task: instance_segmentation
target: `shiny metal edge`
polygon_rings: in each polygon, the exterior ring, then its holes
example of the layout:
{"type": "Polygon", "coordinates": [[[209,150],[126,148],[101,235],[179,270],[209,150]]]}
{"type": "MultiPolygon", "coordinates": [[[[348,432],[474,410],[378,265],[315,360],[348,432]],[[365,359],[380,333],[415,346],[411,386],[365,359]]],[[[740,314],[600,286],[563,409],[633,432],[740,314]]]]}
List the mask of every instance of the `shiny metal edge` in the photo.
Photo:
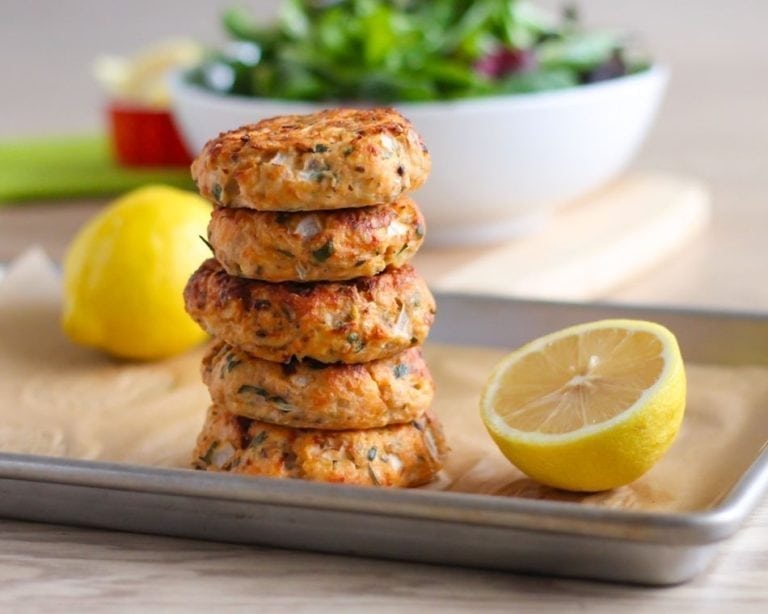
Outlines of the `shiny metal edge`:
{"type": "Polygon", "coordinates": [[[463,345],[498,347],[515,347],[545,333],[578,323],[603,319],[621,318],[654,320],[670,328],[677,336],[685,359],[692,362],[728,365],[749,364],[768,365],[768,313],[718,310],[660,306],[605,303],[585,303],[511,299],[502,297],[453,293],[436,294],[439,307],[438,317],[430,335],[430,340],[463,345]],[[456,320],[462,322],[460,327],[452,326],[456,320]]]}
{"type": "MultiPolygon", "coordinates": [[[[768,490],[768,450],[764,450],[721,503],[708,510],[685,513],[666,513],[625,511],[571,503],[422,490],[394,490],[214,474],[184,470],[0,453],[0,481],[43,487],[59,486],[98,492],[128,493],[137,496],[178,497],[191,501],[280,507],[297,510],[390,518],[394,521],[433,522],[453,524],[467,530],[493,529],[574,538],[601,538],[660,549],[679,548],[678,557],[691,556],[687,569],[669,567],[667,575],[648,577],[648,581],[663,583],[682,581],[704,565],[699,554],[712,551],[707,547],[732,535],[768,490]]],[[[768,318],[764,314],[622,306],[607,304],[576,304],[513,300],[493,297],[437,294],[441,312],[431,338],[442,343],[511,347],[547,331],[582,321],[606,318],[639,318],[656,320],[675,330],[688,360],[717,363],[768,363],[768,318]]],[[[125,528],[125,524],[101,524],[105,528],[125,528]]],[[[25,517],[26,512],[14,512],[13,517],[25,517]]],[[[644,581],[642,577],[626,577],[633,581],[644,581]]],[[[30,511],[27,517],[41,520],[30,511]]]]}
{"type": "Polygon", "coordinates": [[[703,545],[725,539],[734,533],[768,489],[768,453],[764,452],[745,474],[723,503],[709,510],[686,513],[662,513],[619,510],[566,502],[521,499],[440,491],[383,489],[288,480],[204,473],[183,469],[152,468],[142,466],[0,453],[0,479],[5,479],[134,492],[307,508],[368,514],[372,513],[440,521],[619,539],[669,545],[703,545]]]}

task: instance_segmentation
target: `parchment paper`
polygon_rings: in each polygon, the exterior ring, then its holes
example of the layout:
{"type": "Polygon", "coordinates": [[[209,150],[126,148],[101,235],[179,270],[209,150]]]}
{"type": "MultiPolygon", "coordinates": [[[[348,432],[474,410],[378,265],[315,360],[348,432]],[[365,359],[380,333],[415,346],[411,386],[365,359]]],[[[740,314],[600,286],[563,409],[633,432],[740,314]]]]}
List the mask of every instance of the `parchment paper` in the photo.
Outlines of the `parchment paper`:
{"type": "MultiPolygon", "coordinates": [[[[0,284],[0,451],[185,468],[210,399],[198,373],[202,347],[167,361],[151,363],[122,362],[70,343],[60,331],[60,283],[58,271],[41,251],[33,249],[10,266],[0,284]]],[[[443,421],[451,451],[440,479],[427,488],[510,496],[564,500],[613,507],[653,510],[689,510],[706,508],[720,501],[751,463],[768,440],[768,368],[686,365],[690,392],[681,434],[668,454],[653,470],[632,485],[604,493],[580,495],[542,487],[524,477],[497,450],[480,421],[477,408],[479,393],[493,366],[508,350],[426,345],[427,358],[438,386],[435,408],[443,421]]]]}

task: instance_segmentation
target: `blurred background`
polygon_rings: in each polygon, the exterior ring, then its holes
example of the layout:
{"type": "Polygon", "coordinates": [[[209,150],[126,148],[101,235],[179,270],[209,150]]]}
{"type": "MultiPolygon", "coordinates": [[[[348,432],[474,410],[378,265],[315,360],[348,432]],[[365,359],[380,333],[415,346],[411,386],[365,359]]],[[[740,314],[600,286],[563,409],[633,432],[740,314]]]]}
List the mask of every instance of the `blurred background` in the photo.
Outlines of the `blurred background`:
{"type": "MultiPolygon", "coordinates": [[[[586,25],[623,29],[633,34],[654,60],[670,67],[673,75],[660,114],[631,169],[638,171],[668,171],[703,181],[711,192],[714,207],[714,222],[701,237],[665,265],[663,274],[630,281],[618,287],[611,297],[638,301],[654,295],[674,303],[695,299],[707,304],[704,289],[713,284],[720,288],[716,304],[728,304],[729,289],[759,275],[761,264],[753,248],[762,244],[758,235],[765,222],[765,172],[768,167],[768,46],[763,32],[768,19],[768,2],[761,0],[718,0],[640,1],[582,0],[577,3],[586,25]]],[[[143,46],[172,37],[185,36],[214,46],[225,40],[220,24],[221,9],[237,4],[226,0],[134,0],[130,2],[83,0],[27,2],[23,0],[3,0],[0,23],[0,64],[4,80],[0,119],[0,138],[92,132],[103,128],[105,95],[92,76],[92,60],[105,53],[130,55],[143,46]]],[[[1,257],[7,259],[44,233],[42,221],[20,220],[20,214],[7,209],[0,216],[0,228],[13,229],[15,243],[7,243],[1,257]]],[[[275,11],[276,1],[260,1],[247,4],[258,14],[268,16],[275,11]]],[[[78,213],[63,221],[66,236],[86,215],[78,213]]],[[[563,3],[543,0],[541,5],[556,9],[563,3]]]]}
{"type": "MultiPolygon", "coordinates": [[[[745,199],[750,187],[763,182],[768,148],[768,44],[765,39],[765,25],[768,21],[768,3],[763,0],[679,0],[671,3],[665,0],[580,0],[582,18],[591,25],[623,29],[635,34],[655,59],[670,66],[674,73],[661,115],[636,164],[647,168],[680,170],[707,179],[716,193],[723,189],[737,197],[729,198],[731,207],[750,208],[745,199]]],[[[0,24],[0,68],[4,77],[0,137],[40,135],[98,129],[101,125],[104,95],[91,74],[93,59],[105,53],[130,55],[143,46],[171,37],[186,36],[214,45],[225,40],[218,20],[222,9],[239,3],[228,0],[134,0],[130,2],[86,0],[51,1],[3,0],[0,24]]],[[[278,3],[273,0],[261,0],[248,3],[255,13],[270,16],[278,3]]],[[[564,3],[544,0],[540,4],[556,9],[564,3]]]]}

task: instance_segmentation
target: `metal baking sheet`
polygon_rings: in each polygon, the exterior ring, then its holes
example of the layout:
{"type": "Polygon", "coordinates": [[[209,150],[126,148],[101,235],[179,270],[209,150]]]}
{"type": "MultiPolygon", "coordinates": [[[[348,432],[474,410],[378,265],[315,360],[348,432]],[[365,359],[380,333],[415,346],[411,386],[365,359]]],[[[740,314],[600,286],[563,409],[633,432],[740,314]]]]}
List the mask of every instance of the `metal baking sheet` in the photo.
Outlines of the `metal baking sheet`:
{"type": "MultiPolygon", "coordinates": [[[[768,452],[765,448],[733,488],[714,508],[687,513],[666,513],[620,510],[563,502],[423,490],[392,490],[239,476],[0,453],[0,515],[11,518],[241,543],[249,543],[325,552],[659,585],[681,583],[705,569],[719,545],[736,531],[768,489],[768,452]]],[[[768,317],[757,314],[734,314],[662,309],[520,301],[467,295],[438,295],[441,314],[430,338],[440,343],[513,347],[533,337],[574,323],[604,318],[641,318],[659,321],[675,331],[689,361],[717,364],[768,364],[768,317]]]]}

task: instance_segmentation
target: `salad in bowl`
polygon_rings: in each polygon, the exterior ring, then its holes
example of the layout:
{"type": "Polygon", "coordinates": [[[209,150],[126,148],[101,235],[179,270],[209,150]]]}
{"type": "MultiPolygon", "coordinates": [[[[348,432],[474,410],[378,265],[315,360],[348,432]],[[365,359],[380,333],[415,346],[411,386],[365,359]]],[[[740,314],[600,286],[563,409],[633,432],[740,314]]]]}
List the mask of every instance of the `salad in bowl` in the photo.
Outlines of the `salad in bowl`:
{"type": "Polygon", "coordinates": [[[198,65],[175,74],[171,82],[174,114],[191,149],[197,151],[218,132],[280,114],[308,112],[338,106],[395,106],[415,124],[433,154],[433,175],[417,196],[430,225],[429,243],[483,243],[532,231],[557,207],[596,188],[617,175],[631,159],[652,122],[667,79],[666,70],[632,51],[627,38],[619,33],[585,29],[573,7],[556,16],[527,0],[283,0],[276,19],[264,22],[242,7],[225,11],[221,21],[231,41],[220,49],[209,51],[198,65]]]}

